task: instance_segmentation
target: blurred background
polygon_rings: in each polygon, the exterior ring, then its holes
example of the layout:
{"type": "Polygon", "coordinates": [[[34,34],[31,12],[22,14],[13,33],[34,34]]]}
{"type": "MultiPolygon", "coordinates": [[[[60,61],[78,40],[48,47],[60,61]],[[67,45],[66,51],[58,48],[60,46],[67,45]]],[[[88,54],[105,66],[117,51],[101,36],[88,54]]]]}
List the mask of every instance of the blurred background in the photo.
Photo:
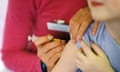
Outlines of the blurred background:
{"type": "Polygon", "coordinates": [[[10,72],[5,66],[1,58],[2,55],[1,54],[2,42],[4,29],[5,20],[7,7],[8,1],[9,0],[0,0],[0,72],[10,72]]]}

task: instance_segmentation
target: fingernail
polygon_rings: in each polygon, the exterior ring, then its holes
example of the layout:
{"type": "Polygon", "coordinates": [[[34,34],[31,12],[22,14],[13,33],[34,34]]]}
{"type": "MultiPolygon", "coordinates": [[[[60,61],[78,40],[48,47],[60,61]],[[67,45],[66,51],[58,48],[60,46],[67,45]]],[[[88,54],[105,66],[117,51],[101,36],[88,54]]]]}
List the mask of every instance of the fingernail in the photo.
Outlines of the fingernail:
{"type": "Polygon", "coordinates": [[[82,40],[82,36],[80,35],[77,36],[77,41],[82,40]]]}
{"type": "Polygon", "coordinates": [[[95,35],[95,33],[96,32],[92,31],[92,35],[95,35]]]}

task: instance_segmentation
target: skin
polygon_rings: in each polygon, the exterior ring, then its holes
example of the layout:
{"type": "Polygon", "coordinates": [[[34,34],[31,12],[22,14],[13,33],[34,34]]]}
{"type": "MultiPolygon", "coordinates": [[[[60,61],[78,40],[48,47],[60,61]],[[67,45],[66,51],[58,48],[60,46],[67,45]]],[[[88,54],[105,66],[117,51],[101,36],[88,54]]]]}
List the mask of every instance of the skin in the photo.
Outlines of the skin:
{"type": "Polygon", "coordinates": [[[120,2],[119,0],[114,0],[116,1],[112,0],[104,0],[106,1],[102,0],[88,0],[88,3],[92,16],[93,19],[96,20],[107,22],[108,22],[112,19],[113,20],[117,18],[120,18],[120,14],[119,9],[120,11],[120,4],[119,6],[120,2]],[[98,7],[94,7],[91,5],[91,1],[95,1],[103,3],[103,5],[98,7]]]}
{"type": "MultiPolygon", "coordinates": [[[[79,50],[76,46],[75,41],[71,40],[70,40],[65,47],[59,60],[52,70],[52,72],[75,72],[76,69],[79,68],[84,72],[88,72],[86,71],[93,72],[114,72],[114,70],[112,68],[110,63],[109,62],[109,61],[104,53],[100,48],[100,47],[93,43],[91,43],[91,47],[88,47],[88,46],[85,42],[81,40],[82,48],[79,50]],[[93,51],[94,49],[94,53],[93,51]],[[77,52],[77,56],[76,54],[77,52]]],[[[120,1],[118,0],[116,0],[117,2],[110,0],[105,0],[107,1],[100,0],[107,3],[112,2],[110,3],[114,3],[115,4],[110,4],[109,4],[105,6],[109,9],[103,8],[105,7],[98,9],[100,8],[91,8],[90,3],[91,0],[89,0],[88,3],[91,10],[92,15],[93,19],[97,20],[98,21],[102,21],[100,20],[104,21],[107,27],[107,28],[111,34],[112,36],[112,32],[114,36],[114,33],[114,32],[118,30],[118,28],[117,29],[115,28],[120,26],[117,24],[120,23],[119,17],[120,13],[119,15],[119,9],[120,5],[119,3],[120,1]],[[116,4],[114,5],[118,5],[117,8],[118,9],[114,9],[111,5],[112,5],[116,4]],[[118,18],[117,22],[116,22],[116,18],[118,18]],[[114,25],[113,25],[115,22],[117,23],[114,25]],[[100,12],[99,14],[97,13],[100,12]],[[110,24],[112,25],[107,25],[110,24]],[[102,11],[104,12],[101,12],[102,11]],[[111,30],[113,31],[110,31],[111,30]]],[[[76,29],[74,30],[78,32],[79,28],[80,27],[84,25],[81,25],[79,27],[79,23],[76,28],[75,24],[73,28],[76,29]]],[[[76,32],[75,34],[73,30],[70,30],[71,33],[73,37],[74,37],[74,33],[76,37],[77,35],[77,34],[76,32]]],[[[73,17],[74,22],[73,23],[77,21],[78,21],[79,17],[85,17],[83,16],[78,16],[74,21],[74,19],[73,17]]],[[[88,13],[90,12],[84,12],[83,14],[86,13],[84,14],[91,18],[88,13]]],[[[114,39],[118,39],[118,37],[114,37],[116,38],[114,39]]],[[[87,19],[87,17],[84,18],[87,19]]],[[[87,27],[89,26],[87,25],[86,25],[87,27]]],[[[81,22],[80,20],[79,22],[81,22]]],[[[69,26],[71,27],[73,26],[69,26]]],[[[90,19],[89,20],[90,22],[90,19]]],[[[97,25],[96,26],[97,28],[97,25]]],[[[116,36],[116,33],[115,35],[116,36]]]]}
{"type": "MultiPolygon", "coordinates": [[[[78,11],[77,12],[71,19],[70,22],[70,34],[72,35],[72,39],[77,40],[81,40],[82,38],[82,37],[87,29],[91,21],[92,23],[93,19],[92,19],[90,11],[88,7],[85,8],[81,9],[78,11]]],[[[94,21],[93,29],[92,30],[92,34],[95,35],[99,25],[99,21],[95,20],[97,21],[94,21]]]]}
{"type": "Polygon", "coordinates": [[[64,49],[61,57],[59,61],[58,61],[56,65],[51,72],[74,72],[79,68],[84,72],[114,72],[114,71],[111,66],[111,64],[110,64],[108,59],[107,58],[107,57],[98,45],[91,42],[91,47],[88,46],[85,42],[86,41],[81,40],[80,42],[82,46],[83,47],[79,49],[76,47],[76,43],[75,40],[70,40],[67,44],[64,49]],[[94,53],[93,51],[94,49],[94,53]]]}
{"type": "MultiPolygon", "coordinates": [[[[55,38],[51,37],[48,37],[49,35],[48,36],[38,37],[37,37],[36,41],[34,41],[35,44],[37,48],[37,54],[40,59],[46,64],[48,71],[52,71],[50,70],[55,66],[57,59],[58,61],[61,56],[61,54],[65,45],[65,42],[64,41],[59,39],[59,40],[58,42],[54,41],[50,42],[52,41],[50,40],[55,38]],[[61,44],[58,45],[58,43],[60,43],[61,41],[61,44]],[[47,39],[50,38],[51,38],[51,39],[47,39]]],[[[75,14],[72,18],[70,22],[70,32],[73,36],[74,37],[75,37],[75,33],[79,31],[76,30],[75,32],[73,28],[74,25],[73,25],[75,21],[73,20],[76,20],[76,22],[79,21],[77,25],[81,28],[77,28],[80,29],[79,32],[80,36],[82,36],[90,23],[92,19],[90,13],[91,12],[87,10],[89,9],[87,8],[83,9],[79,10],[81,11],[77,11],[79,12],[75,14]],[[78,14],[82,15],[79,17],[77,17],[78,14]],[[84,24],[80,24],[83,23],[84,20],[84,24]],[[88,14],[87,16],[85,15],[88,14]],[[80,22],[79,20],[80,18],[80,22]]],[[[93,28],[95,32],[96,31],[98,26],[97,24],[93,26],[96,26],[93,28]]],[[[96,21],[95,23],[97,23],[96,21]]],[[[76,26],[75,27],[76,29],[76,26]]]]}
{"type": "MultiPolygon", "coordinates": [[[[90,4],[92,3],[90,2],[94,0],[92,0],[88,0],[88,4],[91,11],[91,12],[93,19],[97,20],[102,21],[104,22],[108,31],[115,40],[120,44],[120,33],[119,29],[120,25],[120,0],[114,0],[116,1],[110,0],[104,0],[106,1],[102,0],[99,0],[100,1],[99,2],[103,3],[103,5],[98,7],[94,7],[90,4]]],[[[98,1],[98,0],[96,0],[93,1],[98,1]]]]}
{"type": "Polygon", "coordinates": [[[104,53],[100,48],[99,46],[91,42],[91,46],[90,44],[91,47],[90,47],[82,40],[80,41],[82,48],[77,52],[77,56],[76,60],[78,68],[79,68],[84,72],[114,72],[114,71],[111,66],[108,59],[107,58],[107,57],[104,53]]]}
{"type": "Polygon", "coordinates": [[[70,40],[65,47],[63,51],[62,55],[60,59],[56,65],[53,69],[52,72],[74,72],[79,68],[84,72],[114,72],[114,71],[111,66],[111,63],[110,65],[108,58],[107,60],[107,56],[104,53],[99,46],[93,43],[91,43],[91,48],[84,42],[86,41],[81,40],[80,42],[82,46],[82,48],[78,49],[76,46],[76,44],[74,40],[70,40]],[[94,49],[94,53],[93,51],[94,49]]]}
{"type": "MultiPolygon", "coordinates": [[[[75,72],[76,69],[79,68],[84,72],[114,72],[114,71],[111,66],[111,65],[108,60],[106,55],[105,54],[97,44],[91,43],[91,44],[90,48],[85,42],[86,41],[80,40],[80,42],[82,46],[82,48],[78,49],[75,44],[76,44],[75,41],[70,40],[65,47],[65,48],[60,59],[52,71],[53,72],[75,72]],[[76,61],[73,60],[75,59],[76,61]]],[[[88,2],[92,15],[93,19],[100,21],[104,21],[107,29],[109,32],[118,43],[120,43],[120,32],[117,31],[119,31],[120,23],[119,25],[120,21],[120,11],[119,13],[120,7],[120,0],[93,0],[95,1],[99,1],[105,4],[101,7],[99,7],[95,8],[91,6],[91,1],[94,1],[92,0],[88,0],[88,2]]],[[[79,26],[78,24],[77,26],[79,26]]],[[[75,30],[75,27],[74,28],[75,30]]],[[[78,28],[79,30],[79,27],[78,28]]]]}
{"type": "MultiPolygon", "coordinates": [[[[88,0],[88,4],[90,8],[92,15],[92,17],[96,20],[103,21],[105,24],[106,28],[108,31],[118,44],[120,43],[120,34],[119,30],[120,24],[120,11],[119,13],[120,7],[120,0],[88,0]],[[94,1],[102,3],[102,5],[97,7],[93,6],[92,6],[91,2],[94,1]]],[[[93,43],[91,43],[91,47],[88,46],[84,41],[80,41],[80,42],[82,46],[81,50],[79,50],[77,55],[76,62],[78,67],[84,72],[114,72],[114,71],[111,66],[109,62],[109,61],[104,53],[100,48],[100,47],[93,43]]]]}
{"type": "Polygon", "coordinates": [[[59,60],[51,72],[75,72],[77,70],[76,61],[75,60],[77,51],[79,50],[76,46],[75,40],[70,40],[66,45],[59,60]]]}
{"type": "Polygon", "coordinates": [[[34,43],[37,48],[37,54],[40,59],[45,63],[47,67],[47,71],[50,72],[51,72],[51,70],[55,65],[57,61],[60,57],[62,52],[65,45],[65,41],[63,40],[58,39],[54,39],[52,35],[46,35],[48,36],[37,37],[35,41],[34,42],[34,43]]]}

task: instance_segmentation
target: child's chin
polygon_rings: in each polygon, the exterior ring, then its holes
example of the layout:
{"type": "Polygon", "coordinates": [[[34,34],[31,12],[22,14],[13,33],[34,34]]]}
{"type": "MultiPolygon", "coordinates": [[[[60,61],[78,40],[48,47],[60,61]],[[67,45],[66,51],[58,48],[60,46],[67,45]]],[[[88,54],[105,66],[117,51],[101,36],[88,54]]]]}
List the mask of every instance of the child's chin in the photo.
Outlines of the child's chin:
{"type": "Polygon", "coordinates": [[[102,19],[100,17],[96,16],[92,16],[93,19],[97,21],[100,21],[102,19]]]}
{"type": "Polygon", "coordinates": [[[96,15],[92,16],[93,19],[97,21],[103,21],[107,19],[107,18],[100,16],[94,16],[96,15]]]}

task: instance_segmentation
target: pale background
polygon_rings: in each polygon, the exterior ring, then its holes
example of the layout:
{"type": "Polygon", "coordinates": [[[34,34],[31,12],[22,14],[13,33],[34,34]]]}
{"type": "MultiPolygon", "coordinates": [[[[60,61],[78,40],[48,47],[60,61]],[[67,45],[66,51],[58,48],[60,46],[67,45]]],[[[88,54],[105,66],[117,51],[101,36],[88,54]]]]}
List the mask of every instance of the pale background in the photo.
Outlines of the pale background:
{"type": "Polygon", "coordinates": [[[8,0],[0,0],[0,72],[10,72],[5,66],[2,61],[1,58],[1,52],[2,42],[4,29],[5,20],[7,9],[8,0]]]}

